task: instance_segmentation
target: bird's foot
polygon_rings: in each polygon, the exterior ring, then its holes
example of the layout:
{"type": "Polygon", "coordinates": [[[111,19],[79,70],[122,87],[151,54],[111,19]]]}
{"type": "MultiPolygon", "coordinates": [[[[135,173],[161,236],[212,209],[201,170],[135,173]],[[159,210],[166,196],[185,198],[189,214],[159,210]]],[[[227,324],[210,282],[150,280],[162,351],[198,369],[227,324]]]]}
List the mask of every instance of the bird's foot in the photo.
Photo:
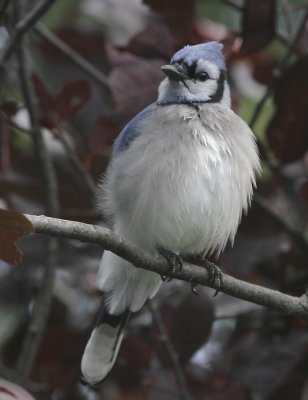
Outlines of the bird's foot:
{"type": "MultiPolygon", "coordinates": [[[[213,297],[217,296],[217,295],[220,291],[220,289],[222,285],[222,273],[219,267],[213,263],[209,262],[203,266],[208,270],[209,274],[209,283],[212,284],[216,284],[216,289],[214,294],[213,297]]],[[[197,257],[200,259],[201,260],[205,259],[203,258],[205,257],[201,255],[197,257]]],[[[194,290],[192,289],[194,293],[196,290],[196,285],[194,285],[194,290]]]]}
{"type": "Polygon", "coordinates": [[[194,295],[199,295],[198,291],[197,290],[197,283],[193,282],[191,282],[191,290],[194,295]]]}
{"type": "Polygon", "coordinates": [[[158,248],[158,252],[167,260],[169,267],[166,275],[162,275],[161,277],[163,281],[171,282],[172,278],[173,277],[166,276],[170,274],[172,275],[176,272],[180,271],[182,269],[183,263],[181,256],[171,251],[167,250],[163,248],[158,248]]]}

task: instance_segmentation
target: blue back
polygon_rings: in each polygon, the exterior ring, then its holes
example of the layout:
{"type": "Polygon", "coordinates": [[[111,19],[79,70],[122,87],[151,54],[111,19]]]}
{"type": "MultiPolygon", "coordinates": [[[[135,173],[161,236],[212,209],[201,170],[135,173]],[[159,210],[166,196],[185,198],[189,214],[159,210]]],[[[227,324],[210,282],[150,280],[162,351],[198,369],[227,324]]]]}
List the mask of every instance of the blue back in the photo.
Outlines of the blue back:
{"type": "Polygon", "coordinates": [[[140,127],[141,123],[151,114],[156,107],[156,103],[153,103],[147,107],[139,113],[126,125],[117,138],[114,143],[113,148],[113,156],[115,156],[119,153],[127,149],[137,136],[138,136],[142,133],[140,127]]]}

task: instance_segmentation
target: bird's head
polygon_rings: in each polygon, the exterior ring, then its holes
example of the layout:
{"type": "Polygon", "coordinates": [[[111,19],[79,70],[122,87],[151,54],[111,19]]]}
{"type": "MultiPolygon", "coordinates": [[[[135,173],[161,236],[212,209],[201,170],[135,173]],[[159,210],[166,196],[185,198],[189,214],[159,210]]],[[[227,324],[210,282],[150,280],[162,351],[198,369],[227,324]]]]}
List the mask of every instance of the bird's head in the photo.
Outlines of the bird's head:
{"type": "Polygon", "coordinates": [[[223,45],[217,42],[208,42],[208,43],[191,46],[186,46],[180,50],[173,56],[169,65],[160,67],[167,77],[161,83],[159,89],[158,104],[162,105],[175,104],[215,103],[224,104],[229,107],[230,105],[230,93],[229,86],[227,82],[225,61],[222,53],[223,45]]]}

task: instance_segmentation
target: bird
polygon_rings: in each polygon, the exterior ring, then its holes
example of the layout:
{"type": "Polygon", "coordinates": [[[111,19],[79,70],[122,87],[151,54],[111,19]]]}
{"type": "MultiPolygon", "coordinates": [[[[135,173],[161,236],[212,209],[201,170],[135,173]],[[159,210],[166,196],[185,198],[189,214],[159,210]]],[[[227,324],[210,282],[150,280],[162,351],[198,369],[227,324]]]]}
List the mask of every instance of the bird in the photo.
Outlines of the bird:
{"type": "MultiPolygon", "coordinates": [[[[110,221],[114,232],[150,253],[168,255],[180,259],[183,254],[201,255],[220,254],[229,241],[232,245],[242,214],[248,210],[256,183],[256,177],[260,170],[260,163],[255,136],[244,120],[232,111],[226,64],[223,54],[223,44],[212,41],[205,43],[185,46],[173,55],[169,64],[161,67],[165,77],[159,85],[157,100],[134,117],[124,128],[114,142],[111,159],[101,185],[99,202],[110,221]]],[[[82,382],[94,387],[103,382],[115,362],[130,314],[139,311],[147,301],[155,296],[162,283],[161,276],[154,272],[138,268],[108,250],[102,256],[96,283],[102,292],[102,302],[96,324],[88,341],[81,362],[82,382]]]]}

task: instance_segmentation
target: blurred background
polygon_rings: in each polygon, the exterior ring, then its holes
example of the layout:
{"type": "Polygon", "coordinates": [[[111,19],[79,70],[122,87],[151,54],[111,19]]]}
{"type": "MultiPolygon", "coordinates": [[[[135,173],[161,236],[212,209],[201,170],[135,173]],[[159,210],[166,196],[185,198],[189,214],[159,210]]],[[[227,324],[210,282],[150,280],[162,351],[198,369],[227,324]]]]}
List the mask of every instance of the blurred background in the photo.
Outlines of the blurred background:
{"type": "MultiPolygon", "coordinates": [[[[159,66],[166,64],[176,50],[184,45],[216,40],[223,42],[232,93],[233,108],[251,127],[257,135],[263,170],[251,209],[241,224],[233,248],[228,248],[217,261],[223,271],[238,278],[300,296],[306,291],[308,280],[307,254],[308,160],[308,43],[307,0],[103,0],[0,0],[0,208],[35,214],[41,214],[103,225],[105,221],[96,203],[96,185],[107,166],[113,141],[125,124],[137,113],[156,99],[158,83],[164,78],[159,66]]],[[[79,384],[80,359],[102,295],[95,288],[95,278],[102,250],[96,246],[69,240],[56,240],[34,235],[22,240],[23,263],[15,268],[0,260],[0,399],[93,400],[170,400],[174,399],[219,400],[308,400],[308,322],[302,317],[285,315],[220,293],[213,299],[213,290],[198,286],[198,297],[191,293],[189,284],[174,280],[164,285],[154,300],[132,318],[115,367],[101,388],[95,391],[79,384]]]]}

